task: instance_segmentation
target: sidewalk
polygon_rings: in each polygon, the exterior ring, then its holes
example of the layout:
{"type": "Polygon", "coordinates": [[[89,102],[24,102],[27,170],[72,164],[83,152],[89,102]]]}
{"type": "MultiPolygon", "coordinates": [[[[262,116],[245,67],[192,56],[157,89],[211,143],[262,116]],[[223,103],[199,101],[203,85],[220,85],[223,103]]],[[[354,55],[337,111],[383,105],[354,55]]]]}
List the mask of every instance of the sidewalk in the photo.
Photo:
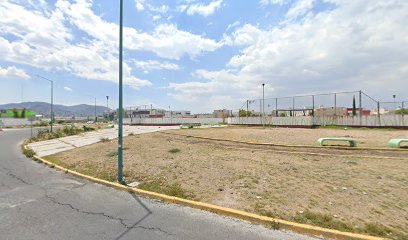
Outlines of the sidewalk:
{"type": "MultiPolygon", "coordinates": [[[[100,142],[102,138],[113,139],[118,138],[118,131],[117,127],[113,128],[89,132],[83,134],[65,137],[61,138],[38,142],[28,144],[28,147],[35,151],[37,155],[41,157],[46,156],[80,147],[100,142]]],[[[123,125],[123,137],[127,136],[132,133],[133,134],[140,134],[161,131],[173,129],[179,129],[179,126],[133,126],[123,125]]]]}

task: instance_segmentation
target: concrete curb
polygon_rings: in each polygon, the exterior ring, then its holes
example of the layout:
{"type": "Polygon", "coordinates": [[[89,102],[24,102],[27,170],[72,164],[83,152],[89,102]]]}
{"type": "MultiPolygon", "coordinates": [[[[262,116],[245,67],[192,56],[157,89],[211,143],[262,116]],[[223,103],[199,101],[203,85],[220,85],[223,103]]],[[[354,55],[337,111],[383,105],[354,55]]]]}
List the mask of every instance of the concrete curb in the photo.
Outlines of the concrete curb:
{"type": "MultiPolygon", "coordinates": [[[[360,234],[358,234],[323,228],[310,225],[297,223],[263,216],[229,208],[222,207],[211,204],[194,201],[171,196],[129,187],[121,184],[100,179],[74,171],[55,164],[35,155],[34,159],[47,165],[65,172],[87,180],[120,190],[137,194],[145,197],[159,200],[170,203],[177,204],[193,208],[207,211],[222,215],[236,218],[263,225],[274,229],[289,230],[294,232],[311,236],[315,236],[343,240],[380,240],[385,238],[376,237],[360,234]]],[[[27,149],[28,148],[25,144],[23,148],[27,149]]]]}
{"type": "Polygon", "coordinates": [[[252,145],[270,146],[283,147],[292,147],[311,148],[315,148],[319,149],[324,148],[334,149],[349,150],[368,150],[389,151],[407,151],[408,153],[408,149],[398,148],[375,148],[363,147],[331,146],[325,146],[303,145],[292,145],[280,144],[270,143],[252,142],[237,140],[230,139],[216,138],[207,137],[190,135],[177,133],[167,132],[162,131],[161,134],[165,134],[178,136],[189,137],[193,138],[210,140],[217,141],[222,141],[238,143],[252,145]]]}

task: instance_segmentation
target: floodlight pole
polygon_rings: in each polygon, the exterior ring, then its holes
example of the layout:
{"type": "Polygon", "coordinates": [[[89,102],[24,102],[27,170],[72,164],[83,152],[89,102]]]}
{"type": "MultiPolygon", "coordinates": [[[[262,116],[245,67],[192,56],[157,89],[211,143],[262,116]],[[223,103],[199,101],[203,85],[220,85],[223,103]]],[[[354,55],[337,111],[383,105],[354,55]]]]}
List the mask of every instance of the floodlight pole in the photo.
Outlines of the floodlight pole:
{"type": "Polygon", "coordinates": [[[51,86],[51,111],[50,116],[51,114],[50,128],[50,132],[53,132],[53,123],[54,119],[53,104],[53,80],[51,80],[42,76],[37,74],[36,76],[50,82],[51,86]]]}
{"type": "Polygon", "coordinates": [[[118,168],[117,179],[119,183],[124,183],[123,176],[123,138],[122,140],[123,132],[123,121],[122,117],[123,113],[123,72],[122,73],[123,67],[122,65],[123,61],[123,6],[123,0],[120,0],[120,17],[119,40],[119,93],[118,126],[118,168]]]}

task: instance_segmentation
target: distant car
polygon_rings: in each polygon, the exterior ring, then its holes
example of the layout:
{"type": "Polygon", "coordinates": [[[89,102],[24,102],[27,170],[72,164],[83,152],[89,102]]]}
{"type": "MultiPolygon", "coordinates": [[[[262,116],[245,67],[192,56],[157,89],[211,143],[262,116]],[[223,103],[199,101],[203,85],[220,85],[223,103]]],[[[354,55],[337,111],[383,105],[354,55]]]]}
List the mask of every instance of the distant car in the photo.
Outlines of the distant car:
{"type": "Polygon", "coordinates": [[[93,124],[95,122],[91,121],[89,121],[85,123],[89,124],[93,124]]]}

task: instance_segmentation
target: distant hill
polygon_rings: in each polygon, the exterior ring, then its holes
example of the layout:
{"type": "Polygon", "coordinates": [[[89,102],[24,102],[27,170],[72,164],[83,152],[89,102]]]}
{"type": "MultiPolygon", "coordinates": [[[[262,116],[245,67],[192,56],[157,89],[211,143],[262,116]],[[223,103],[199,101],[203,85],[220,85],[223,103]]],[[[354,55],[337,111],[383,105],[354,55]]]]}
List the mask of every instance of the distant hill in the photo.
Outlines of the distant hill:
{"type": "MultiPolygon", "coordinates": [[[[94,105],[89,105],[85,104],[69,106],[62,105],[58,105],[54,104],[54,112],[55,116],[93,116],[95,109],[94,105]]],[[[24,108],[32,110],[38,114],[49,115],[50,111],[50,103],[42,102],[24,102],[22,103],[12,103],[0,105],[0,110],[10,109],[17,108],[24,108]]],[[[97,115],[101,115],[109,109],[103,106],[96,106],[97,115]]]]}

